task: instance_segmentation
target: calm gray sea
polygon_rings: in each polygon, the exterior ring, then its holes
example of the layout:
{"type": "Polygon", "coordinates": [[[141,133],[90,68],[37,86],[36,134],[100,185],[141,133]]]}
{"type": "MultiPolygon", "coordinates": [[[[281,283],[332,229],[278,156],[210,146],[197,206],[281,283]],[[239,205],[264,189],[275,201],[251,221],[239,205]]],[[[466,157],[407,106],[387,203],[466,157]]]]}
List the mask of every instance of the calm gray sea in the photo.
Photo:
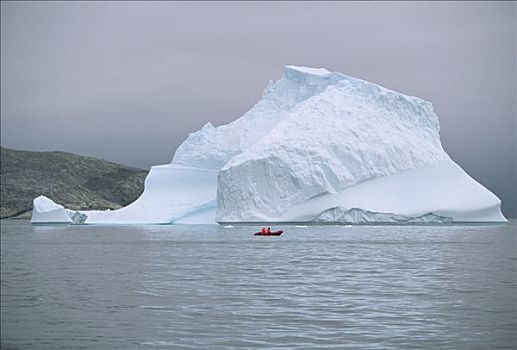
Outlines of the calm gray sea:
{"type": "Polygon", "coordinates": [[[517,349],[517,224],[482,226],[369,226],[351,227],[335,226],[283,227],[287,232],[279,237],[253,237],[254,227],[184,226],[30,226],[27,221],[3,221],[1,226],[1,349],[424,349],[517,349]]]}

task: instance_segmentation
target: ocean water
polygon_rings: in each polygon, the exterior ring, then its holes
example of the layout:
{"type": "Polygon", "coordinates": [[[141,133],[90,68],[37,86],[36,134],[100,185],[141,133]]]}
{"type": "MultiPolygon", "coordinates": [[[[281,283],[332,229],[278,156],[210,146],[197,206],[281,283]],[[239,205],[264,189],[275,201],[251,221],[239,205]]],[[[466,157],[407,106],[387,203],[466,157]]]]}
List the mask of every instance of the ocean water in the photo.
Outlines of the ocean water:
{"type": "Polygon", "coordinates": [[[27,221],[1,221],[1,349],[409,349],[517,349],[517,224],[481,226],[363,226],[355,227],[337,226],[281,227],[287,231],[281,237],[255,237],[251,226],[222,227],[216,226],[30,226],[27,221]]]}

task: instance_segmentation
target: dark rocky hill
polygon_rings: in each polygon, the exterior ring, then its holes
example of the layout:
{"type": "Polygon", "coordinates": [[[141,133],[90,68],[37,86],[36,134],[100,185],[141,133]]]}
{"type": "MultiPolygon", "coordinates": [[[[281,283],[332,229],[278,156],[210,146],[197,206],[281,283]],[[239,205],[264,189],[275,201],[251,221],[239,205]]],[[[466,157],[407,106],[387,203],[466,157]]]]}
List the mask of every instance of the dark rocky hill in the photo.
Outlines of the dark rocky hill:
{"type": "Polygon", "coordinates": [[[0,148],[1,154],[1,185],[0,218],[17,217],[29,217],[32,209],[32,200],[39,195],[44,195],[70,209],[115,209],[128,204],[135,200],[142,192],[147,171],[142,169],[122,165],[95,158],[82,156],[64,152],[42,152],[22,151],[5,148],[0,148]]]}

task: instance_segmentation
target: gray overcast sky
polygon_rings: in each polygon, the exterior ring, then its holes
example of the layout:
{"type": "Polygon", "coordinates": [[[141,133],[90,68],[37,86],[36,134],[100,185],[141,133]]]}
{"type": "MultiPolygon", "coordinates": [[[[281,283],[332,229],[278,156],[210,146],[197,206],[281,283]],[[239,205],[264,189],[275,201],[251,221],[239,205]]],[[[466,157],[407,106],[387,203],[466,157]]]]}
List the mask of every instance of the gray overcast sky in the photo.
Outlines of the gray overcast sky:
{"type": "Polygon", "coordinates": [[[187,135],[209,121],[218,126],[237,118],[258,101],[268,81],[279,78],[285,64],[322,67],[378,83],[389,88],[432,101],[440,118],[442,142],[447,152],[469,173],[502,198],[505,215],[517,216],[516,18],[517,2],[400,2],[333,2],[329,3],[245,2],[236,3],[186,2],[1,2],[1,146],[31,150],[63,150],[143,167],[170,162],[175,149],[187,135]]]}

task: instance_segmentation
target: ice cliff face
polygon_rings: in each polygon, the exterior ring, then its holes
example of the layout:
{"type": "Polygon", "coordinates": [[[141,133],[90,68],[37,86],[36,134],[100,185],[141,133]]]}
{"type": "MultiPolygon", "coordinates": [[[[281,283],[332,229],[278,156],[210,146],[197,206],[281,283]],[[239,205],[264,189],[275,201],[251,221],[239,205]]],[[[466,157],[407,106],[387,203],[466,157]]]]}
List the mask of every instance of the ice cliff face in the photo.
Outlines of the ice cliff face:
{"type": "MultiPolygon", "coordinates": [[[[291,109],[261,140],[234,157],[220,170],[218,192],[218,219],[222,221],[270,220],[280,215],[292,205],[326,193],[335,193],[358,182],[432,164],[449,158],[441,147],[439,136],[439,123],[430,103],[417,98],[405,96],[357,79],[350,78],[338,73],[329,73],[325,78],[325,87],[291,109]]],[[[293,76],[287,75],[283,78],[292,80],[300,86],[304,86],[303,73],[293,76]]]]}
{"type": "Polygon", "coordinates": [[[366,223],[376,222],[405,223],[472,221],[505,221],[500,211],[500,202],[497,197],[470,177],[447,156],[440,143],[438,118],[429,102],[389,90],[378,85],[322,69],[287,66],[281,79],[268,85],[261,100],[240,118],[226,125],[215,127],[208,123],[200,130],[189,135],[176,151],[171,164],[153,167],[146,180],[144,194],[130,206],[111,212],[81,212],[87,216],[69,220],[89,223],[186,223],[274,221],[366,223]]]}

